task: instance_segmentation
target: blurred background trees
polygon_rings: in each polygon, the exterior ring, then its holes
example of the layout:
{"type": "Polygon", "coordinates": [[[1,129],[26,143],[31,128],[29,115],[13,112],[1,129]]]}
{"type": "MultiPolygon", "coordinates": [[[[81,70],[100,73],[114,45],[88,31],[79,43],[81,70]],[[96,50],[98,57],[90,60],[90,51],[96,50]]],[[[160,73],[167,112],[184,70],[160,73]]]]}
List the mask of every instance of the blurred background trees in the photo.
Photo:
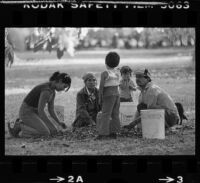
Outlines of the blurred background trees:
{"type": "Polygon", "coordinates": [[[61,50],[65,48],[70,54],[72,57],[75,49],[84,49],[107,48],[129,49],[144,48],[148,49],[151,48],[174,47],[190,47],[195,45],[195,30],[192,28],[52,28],[46,27],[48,28],[8,28],[9,38],[12,42],[16,51],[24,51],[31,50],[35,51],[44,50],[51,52],[51,51],[59,48],[61,50]]]}

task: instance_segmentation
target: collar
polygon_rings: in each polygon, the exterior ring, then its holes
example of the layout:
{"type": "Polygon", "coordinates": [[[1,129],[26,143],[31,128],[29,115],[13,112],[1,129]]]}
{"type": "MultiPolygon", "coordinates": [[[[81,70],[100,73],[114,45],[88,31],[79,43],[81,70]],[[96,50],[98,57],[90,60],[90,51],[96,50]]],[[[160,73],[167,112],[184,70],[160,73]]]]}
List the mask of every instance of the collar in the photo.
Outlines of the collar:
{"type": "Polygon", "coordinates": [[[143,90],[142,88],[138,86],[137,89],[138,89],[142,91],[146,90],[154,84],[151,82],[149,82],[149,84],[148,82],[143,90]]]}
{"type": "Polygon", "coordinates": [[[95,93],[95,90],[97,89],[94,88],[94,92],[91,93],[87,87],[85,86],[83,89],[83,93],[88,95],[92,95],[91,94],[95,93]]]}
{"type": "Polygon", "coordinates": [[[91,93],[87,87],[85,87],[88,95],[91,95],[91,93]]]}

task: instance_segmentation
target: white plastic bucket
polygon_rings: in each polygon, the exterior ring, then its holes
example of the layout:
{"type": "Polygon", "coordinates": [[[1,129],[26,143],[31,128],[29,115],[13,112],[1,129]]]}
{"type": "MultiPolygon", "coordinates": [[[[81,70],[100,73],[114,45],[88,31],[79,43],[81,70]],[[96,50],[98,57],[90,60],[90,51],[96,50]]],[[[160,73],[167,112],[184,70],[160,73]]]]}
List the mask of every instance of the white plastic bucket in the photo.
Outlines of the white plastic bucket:
{"type": "Polygon", "coordinates": [[[152,138],[161,139],[165,139],[165,125],[164,114],[164,110],[162,109],[152,109],[148,110],[141,110],[141,114],[142,132],[143,138],[147,138],[152,139],[152,138]]]}
{"type": "Polygon", "coordinates": [[[135,113],[137,109],[137,104],[136,104],[132,102],[121,102],[120,105],[120,119],[121,125],[127,125],[134,120],[135,113]]]}

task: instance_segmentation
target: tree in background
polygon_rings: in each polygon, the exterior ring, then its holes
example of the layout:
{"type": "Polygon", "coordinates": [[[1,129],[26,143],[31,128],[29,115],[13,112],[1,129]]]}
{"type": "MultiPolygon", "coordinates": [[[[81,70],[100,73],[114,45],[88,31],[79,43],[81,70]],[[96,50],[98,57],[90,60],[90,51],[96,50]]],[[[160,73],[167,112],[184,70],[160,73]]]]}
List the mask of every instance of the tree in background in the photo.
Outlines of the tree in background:
{"type": "Polygon", "coordinates": [[[35,51],[42,50],[47,50],[50,54],[52,50],[66,50],[72,57],[75,53],[76,49],[101,47],[102,48],[123,48],[127,49],[144,47],[147,48],[170,47],[177,46],[175,47],[188,46],[194,46],[195,42],[195,30],[192,28],[127,28],[57,28],[47,27],[45,28],[10,28],[10,34],[12,38],[12,42],[16,45],[16,50],[18,51],[33,50],[35,47],[35,51]]]}
{"type": "Polygon", "coordinates": [[[10,36],[12,41],[16,46],[16,50],[19,51],[32,50],[35,52],[43,50],[48,50],[50,54],[53,49],[56,49],[57,51],[58,58],[61,58],[64,53],[64,50],[68,52],[70,56],[74,56],[76,46],[79,42],[80,36],[84,37],[84,30],[83,33],[82,33],[80,28],[56,28],[48,27],[42,28],[39,27],[35,28],[9,28],[10,36]]]}
{"type": "Polygon", "coordinates": [[[163,29],[164,33],[164,34],[169,41],[170,42],[170,46],[194,46],[195,34],[195,30],[192,28],[165,28],[163,29]]]}
{"type": "Polygon", "coordinates": [[[10,36],[8,30],[9,29],[5,29],[5,50],[4,54],[5,58],[4,56],[5,60],[5,64],[7,67],[11,67],[14,61],[14,46],[11,40],[10,41],[10,36]]]}

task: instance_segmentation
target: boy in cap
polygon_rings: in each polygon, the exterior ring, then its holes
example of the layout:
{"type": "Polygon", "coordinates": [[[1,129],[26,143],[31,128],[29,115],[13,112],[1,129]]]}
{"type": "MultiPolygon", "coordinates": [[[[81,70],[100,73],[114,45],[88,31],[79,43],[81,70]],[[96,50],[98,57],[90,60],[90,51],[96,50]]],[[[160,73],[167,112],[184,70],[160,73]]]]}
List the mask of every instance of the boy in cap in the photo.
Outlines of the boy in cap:
{"type": "Polygon", "coordinates": [[[120,102],[133,102],[132,95],[131,95],[133,91],[136,91],[136,88],[134,82],[131,80],[132,70],[129,66],[123,66],[120,70],[121,75],[122,79],[121,78],[119,86],[120,98],[120,102]]]}
{"type": "Polygon", "coordinates": [[[173,100],[167,92],[162,89],[158,86],[152,83],[151,77],[149,72],[146,68],[145,70],[139,70],[135,73],[136,75],[136,82],[138,86],[138,88],[141,92],[139,96],[139,99],[137,109],[135,116],[135,120],[128,125],[124,127],[130,128],[134,127],[136,125],[140,122],[141,122],[140,114],[140,110],[149,109],[164,109],[165,111],[165,124],[166,128],[174,126],[178,122],[179,118],[177,109],[173,100]]]}

